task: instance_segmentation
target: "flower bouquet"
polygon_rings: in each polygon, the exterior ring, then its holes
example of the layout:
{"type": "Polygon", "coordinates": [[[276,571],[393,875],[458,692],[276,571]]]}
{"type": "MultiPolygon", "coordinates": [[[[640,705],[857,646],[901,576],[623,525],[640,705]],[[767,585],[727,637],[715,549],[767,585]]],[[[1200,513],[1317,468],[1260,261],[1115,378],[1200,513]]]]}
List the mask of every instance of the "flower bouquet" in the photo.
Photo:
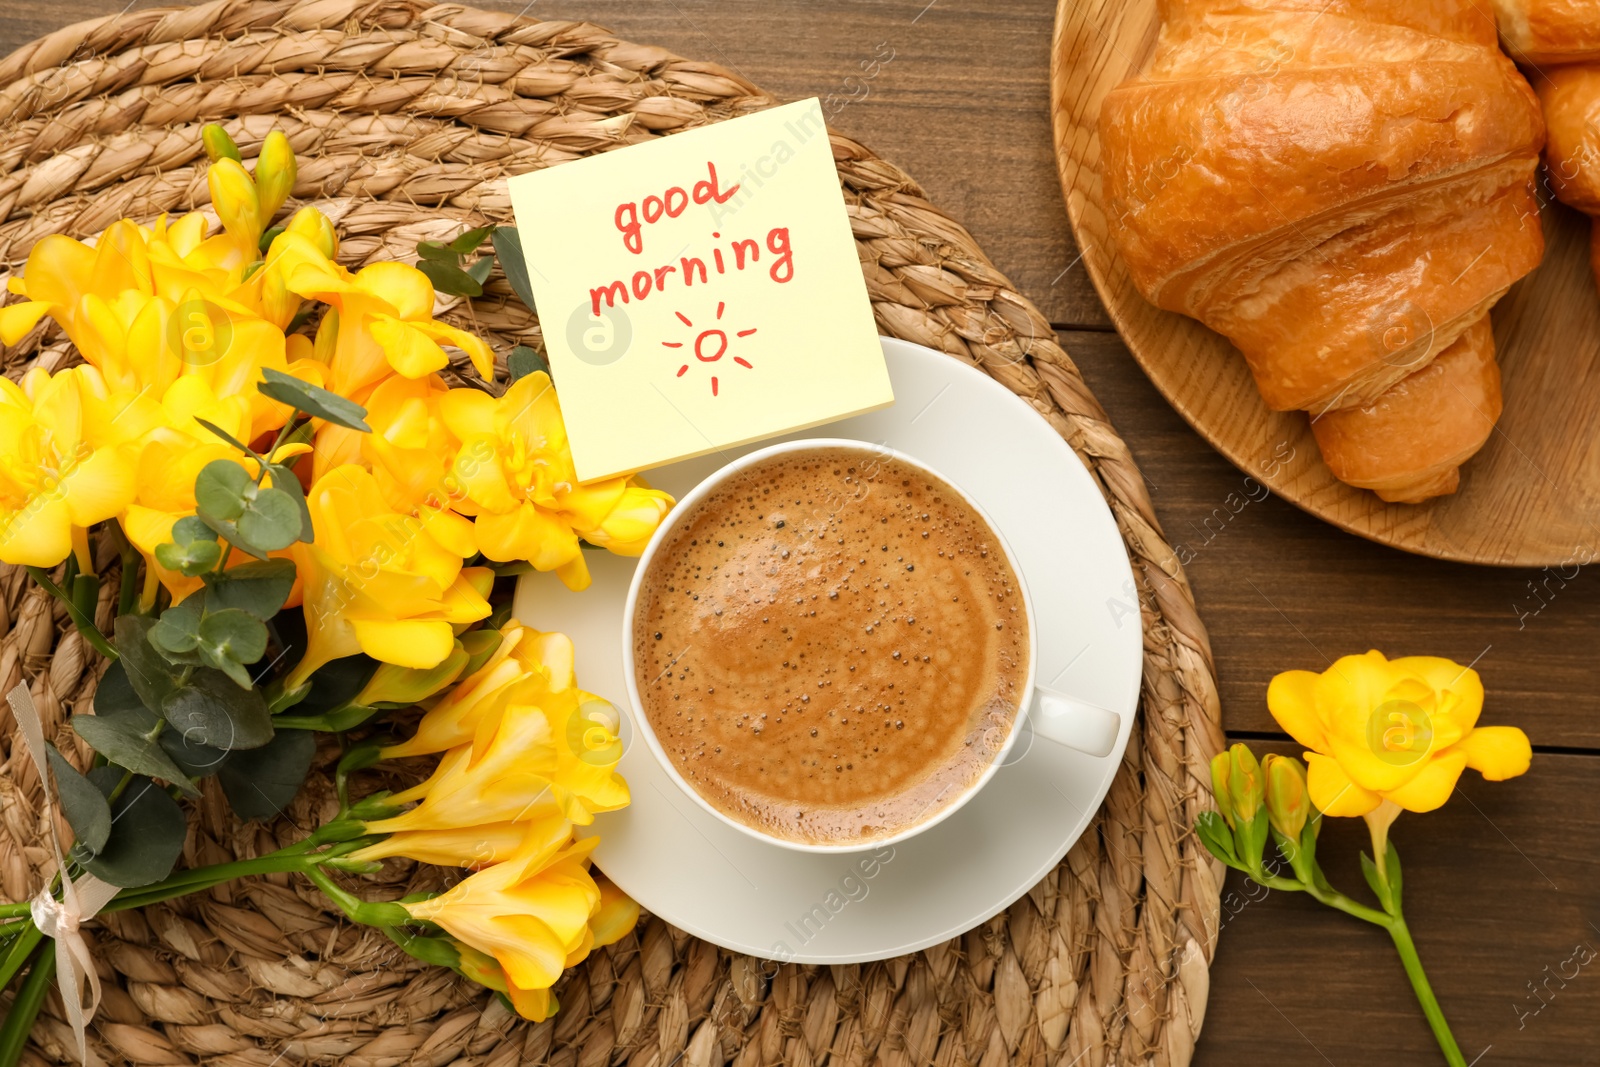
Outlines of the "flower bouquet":
{"type": "Polygon", "coordinates": [[[573,590],[587,585],[586,547],[637,555],[673,502],[635,477],[577,485],[556,395],[535,351],[519,347],[500,360],[474,332],[437,320],[436,309],[480,292],[497,258],[518,295],[529,300],[514,231],[486,227],[418,246],[417,265],[378,261],[354,273],[340,265],[337,227],[311,205],[282,218],[297,169],[284,134],[267,135],[252,174],[224,129],[209,125],[203,135],[213,213],[114,223],[90,244],[55,234],[38,241],[0,314],[0,341],[13,345],[36,329],[60,328],[82,362],[0,381],[0,561],[26,568],[105,661],[92,712],[72,715],[69,732],[48,743],[25,685],[7,697],[41,776],[67,827],[34,899],[0,905],[0,987],[16,987],[0,1033],[0,1067],[16,1064],[47,990],[58,983],[82,1059],[100,985],[79,926],[96,915],[189,895],[245,875],[292,872],[312,880],[350,919],[376,927],[411,954],[489,986],[520,1014],[539,1021],[558,1008],[549,990],[563,970],[632,929],[639,908],[588,867],[595,839],[573,831],[628,803],[613,708],[576,685],[570,641],[511,621],[504,579],[528,570],[553,571],[573,590]],[[188,830],[188,799],[219,789],[241,820],[272,819],[296,796],[317,758],[319,734],[332,736],[338,812],[292,846],[236,862],[176,869],[188,830]],[[396,900],[368,901],[350,886],[393,856],[468,871],[445,892],[396,900]],[[367,768],[404,757],[433,757],[433,773],[403,792],[377,791],[367,768]],[[102,591],[103,575],[120,559],[120,583],[102,591]]]}

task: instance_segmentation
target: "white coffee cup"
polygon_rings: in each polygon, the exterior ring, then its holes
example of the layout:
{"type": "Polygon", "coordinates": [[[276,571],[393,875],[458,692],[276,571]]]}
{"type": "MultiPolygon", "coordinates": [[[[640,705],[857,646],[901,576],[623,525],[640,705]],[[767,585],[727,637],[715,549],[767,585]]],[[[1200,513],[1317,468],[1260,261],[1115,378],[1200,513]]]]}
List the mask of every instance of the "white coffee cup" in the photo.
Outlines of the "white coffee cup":
{"type": "Polygon", "coordinates": [[[885,446],[849,439],[816,438],[790,441],[754,451],[724,466],[683,496],[647,544],[632,577],[624,612],[622,640],[624,673],[636,729],[673,782],[694,802],[721,821],[760,840],[792,850],[823,853],[845,853],[875,849],[907,839],[944,821],[976,795],[1005,763],[1026,721],[1035,735],[1092,756],[1103,757],[1113,750],[1122,724],[1120,715],[1037,684],[1037,631],[1032,603],[1021,566],[1000,530],[976,501],[950,480],[917,459],[885,446]],[[732,818],[705,799],[680,773],[666,753],[645,712],[635,673],[636,616],[641,589],[651,573],[659,548],[678,526],[674,518],[688,515],[705,498],[735,474],[779,456],[797,452],[837,449],[856,451],[880,459],[893,459],[922,471],[965,500],[990,529],[1017,577],[1028,625],[1028,658],[1021,707],[989,765],[964,791],[926,819],[892,833],[858,841],[834,843],[809,843],[778,837],[732,818]]]}

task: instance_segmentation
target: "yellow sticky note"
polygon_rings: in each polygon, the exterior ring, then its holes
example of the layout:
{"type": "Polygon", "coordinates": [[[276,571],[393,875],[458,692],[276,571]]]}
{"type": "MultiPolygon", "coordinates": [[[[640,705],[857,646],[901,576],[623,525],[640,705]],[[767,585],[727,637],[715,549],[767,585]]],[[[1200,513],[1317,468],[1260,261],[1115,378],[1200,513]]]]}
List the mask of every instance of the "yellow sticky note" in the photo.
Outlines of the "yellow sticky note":
{"type": "Polygon", "coordinates": [[[890,405],[893,396],[819,104],[813,99],[510,178],[509,188],[551,368],[580,481],[612,477],[890,405]]]}

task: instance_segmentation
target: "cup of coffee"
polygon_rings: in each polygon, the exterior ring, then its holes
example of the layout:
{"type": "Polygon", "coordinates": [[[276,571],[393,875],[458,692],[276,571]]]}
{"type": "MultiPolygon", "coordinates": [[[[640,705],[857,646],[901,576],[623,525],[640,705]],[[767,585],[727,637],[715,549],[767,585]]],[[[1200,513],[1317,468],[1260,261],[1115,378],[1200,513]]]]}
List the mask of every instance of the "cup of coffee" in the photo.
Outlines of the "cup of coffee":
{"type": "Polygon", "coordinates": [[[624,664],[636,727],[668,774],[695,803],[739,830],[785,848],[844,853],[899,842],[946,819],[981,789],[1001,766],[1026,720],[1037,735],[1094,755],[1109,753],[1119,732],[1120,716],[1037,686],[1034,616],[1017,562],[996,528],[966,493],[920,462],[889,448],[844,439],[810,439],[769,446],[730,463],[688,493],[647,545],[632,579],[624,615],[624,664]]]}

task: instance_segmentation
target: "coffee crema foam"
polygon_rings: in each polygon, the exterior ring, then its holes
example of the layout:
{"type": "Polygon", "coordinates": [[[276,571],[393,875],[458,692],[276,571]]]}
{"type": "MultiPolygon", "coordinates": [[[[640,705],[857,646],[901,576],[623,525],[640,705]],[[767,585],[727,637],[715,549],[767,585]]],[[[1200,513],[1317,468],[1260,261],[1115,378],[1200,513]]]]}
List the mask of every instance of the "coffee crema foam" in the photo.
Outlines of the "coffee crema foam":
{"type": "Polygon", "coordinates": [[[916,826],[959,798],[987,769],[1011,732],[1028,669],[1027,617],[1017,578],[992,529],[955,490],[915,466],[866,450],[832,447],[780,455],[736,474],[673,523],[640,590],[633,629],[636,680],[645,713],[674,767],[704,799],[734,820],[781,839],[823,844],[867,843],[916,826]]]}

